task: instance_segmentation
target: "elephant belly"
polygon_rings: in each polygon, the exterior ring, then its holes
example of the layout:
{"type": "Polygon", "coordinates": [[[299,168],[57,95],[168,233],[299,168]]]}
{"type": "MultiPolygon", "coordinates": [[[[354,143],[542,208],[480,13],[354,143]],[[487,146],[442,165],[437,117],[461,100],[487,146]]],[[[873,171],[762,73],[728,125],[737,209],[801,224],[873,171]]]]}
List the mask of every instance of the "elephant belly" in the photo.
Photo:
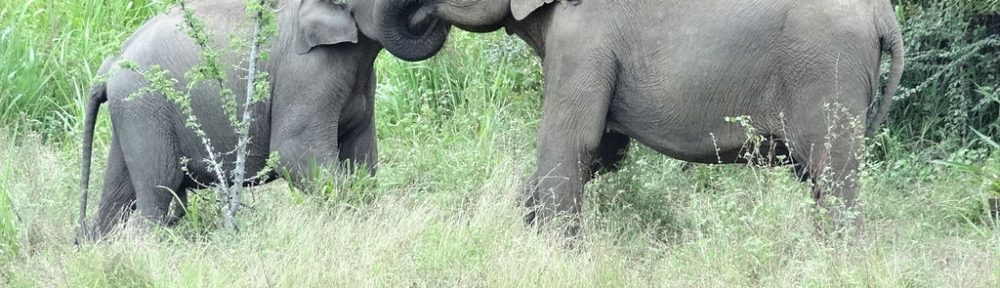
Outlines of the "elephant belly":
{"type": "Polygon", "coordinates": [[[698,113],[679,112],[680,106],[671,110],[669,104],[662,106],[657,105],[642,109],[626,108],[635,106],[617,103],[611,107],[606,129],[622,133],[655,150],[668,156],[684,161],[708,163],[733,162],[748,141],[748,136],[740,124],[726,121],[727,115],[742,115],[738,112],[730,113],[720,113],[721,111],[706,109],[693,110],[698,113]],[[694,114],[703,114],[695,117],[694,114]]]}
{"type": "Polygon", "coordinates": [[[624,73],[609,107],[607,128],[625,134],[662,153],[681,160],[706,163],[735,162],[749,140],[748,128],[760,135],[774,135],[781,120],[776,116],[781,109],[772,104],[780,95],[775,81],[768,77],[767,69],[759,69],[749,64],[750,69],[740,73],[707,67],[687,71],[689,74],[675,73],[665,73],[654,76],[624,73]],[[758,77],[743,77],[739,75],[761,75],[758,77]],[[713,77],[705,77],[701,75],[716,75],[713,77]],[[739,119],[749,119],[742,123],[739,119]]]}
{"type": "MultiPolygon", "coordinates": [[[[621,132],[666,155],[686,161],[711,163],[735,161],[749,140],[746,127],[750,126],[759,135],[771,135],[779,133],[782,124],[781,113],[796,101],[788,95],[783,81],[789,79],[785,76],[786,54],[776,52],[783,50],[781,17],[730,18],[720,15],[753,9],[746,3],[727,8],[718,1],[709,1],[716,4],[697,5],[687,2],[697,11],[696,15],[671,13],[651,15],[643,14],[638,18],[661,20],[655,29],[644,29],[615,47],[620,65],[614,92],[610,103],[607,128],[621,132]],[[747,118],[746,124],[737,123],[734,118],[747,118]]],[[[781,15],[777,9],[768,13],[781,15]]]]}
{"type": "Polygon", "coordinates": [[[738,161],[752,135],[807,145],[823,140],[822,134],[829,130],[827,104],[834,103],[844,108],[851,118],[864,114],[875,87],[879,55],[876,38],[865,21],[843,21],[843,17],[861,17],[867,6],[844,3],[844,11],[819,9],[814,2],[788,6],[774,2],[774,7],[760,10],[749,1],[740,1],[733,7],[725,6],[723,1],[683,2],[693,5],[689,14],[641,13],[634,24],[661,23],[653,29],[644,29],[612,46],[620,66],[609,110],[607,128],[623,133],[660,152],[681,160],[713,163],[738,161]],[[754,14],[762,17],[738,17],[738,15],[754,14]]]}

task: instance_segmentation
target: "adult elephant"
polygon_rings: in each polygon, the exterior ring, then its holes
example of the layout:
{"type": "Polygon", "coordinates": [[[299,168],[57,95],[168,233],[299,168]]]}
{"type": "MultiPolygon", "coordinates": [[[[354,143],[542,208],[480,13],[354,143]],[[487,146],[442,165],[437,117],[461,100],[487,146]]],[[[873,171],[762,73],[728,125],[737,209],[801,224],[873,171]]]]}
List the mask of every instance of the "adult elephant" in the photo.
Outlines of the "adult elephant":
{"type": "Polygon", "coordinates": [[[900,32],[889,0],[709,0],[691,1],[669,0],[397,0],[399,7],[433,7],[436,16],[466,31],[487,32],[503,28],[527,42],[542,59],[545,79],[543,114],[539,135],[537,168],[530,184],[526,204],[534,208],[527,221],[547,221],[560,212],[575,216],[581,209],[583,186],[600,167],[615,167],[632,139],[679,160],[703,163],[739,163],[753,157],[768,163],[795,164],[800,176],[814,183],[812,196],[837,219],[861,222],[861,217],[849,217],[844,213],[857,208],[858,172],[865,127],[870,134],[884,119],[903,70],[903,49],[900,32]],[[881,57],[884,51],[891,51],[892,65],[888,83],[878,97],[881,57]],[[742,125],[725,119],[742,115],[742,125]],[[752,157],[744,157],[747,150],[758,152],[752,157]]]}
{"type": "MultiPolygon", "coordinates": [[[[271,99],[253,106],[255,115],[249,131],[251,141],[246,166],[248,175],[254,175],[266,166],[267,157],[274,152],[281,156],[279,166],[297,183],[310,174],[311,167],[336,168],[340,162],[350,161],[375,172],[377,153],[373,106],[375,86],[374,61],[386,38],[410,48],[393,54],[408,61],[428,58],[442,46],[447,36],[447,24],[434,20],[428,11],[417,13],[399,10],[382,0],[355,0],[348,4],[325,0],[278,0],[277,17],[279,32],[269,46],[270,58],[258,66],[270,75],[271,99]],[[383,14],[398,15],[403,12],[420,16],[396,20],[411,23],[405,31],[380,22],[395,18],[379,16],[383,14]]],[[[171,203],[186,204],[187,190],[215,180],[209,166],[199,160],[208,157],[201,138],[185,125],[186,116],[171,102],[160,94],[131,96],[149,84],[141,74],[125,71],[113,72],[123,60],[133,62],[143,71],[157,64],[180,81],[176,87],[186,87],[185,72],[200,62],[200,49],[187,34],[182,12],[175,10],[150,20],[128,39],[119,55],[106,61],[99,74],[110,76],[107,82],[93,87],[86,113],[80,224],[85,232],[86,203],[95,117],[102,102],[108,103],[114,133],[108,159],[103,192],[92,233],[80,235],[101,238],[135,210],[146,220],[158,224],[169,224],[183,216],[183,207],[174,210],[180,213],[168,215],[171,203]],[[180,160],[185,158],[194,160],[184,167],[180,160]]],[[[204,82],[196,86],[191,95],[194,114],[200,119],[205,135],[219,151],[228,151],[237,145],[238,138],[223,111],[218,87],[204,82]]],[[[207,25],[219,43],[224,43],[244,18],[243,0],[190,1],[189,6],[207,25]]],[[[239,55],[225,55],[222,60],[228,76],[227,85],[239,99],[245,94],[246,80],[240,78],[239,55]]],[[[233,163],[233,155],[223,155],[225,163],[233,163]]]]}

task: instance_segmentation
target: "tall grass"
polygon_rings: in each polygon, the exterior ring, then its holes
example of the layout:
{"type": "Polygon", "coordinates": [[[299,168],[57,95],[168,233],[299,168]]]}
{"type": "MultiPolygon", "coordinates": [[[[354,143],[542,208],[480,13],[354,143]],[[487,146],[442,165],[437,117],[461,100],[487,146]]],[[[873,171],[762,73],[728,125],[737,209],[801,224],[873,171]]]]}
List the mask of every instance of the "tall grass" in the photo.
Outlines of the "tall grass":
{"type": "MultiPolygon", "coordinates": [[[[8,264],[0,267],[0,285],[7,287],[266,287],[394,286],[689,287],[747,286],[786,287],[870,286],[991,287],[1000,284],[1000,238],[979,205],[987,196],[978,174],[928,163],[891,163],[871,168],[865,178],[863,199],[869,232],[862,241],[823,240],[814,235],[806,186],[794,180],[785,168],[767,169],[732,166],[699,166],[683,173],[678,162],[638,146],[621,172],[598,178],[587,190],[584,234],[576,240],[537,232],[524,227],[516,202],[522,177],[534,153],[521,142],[530,128],[521,127],[489,135],[495,146],[477,149],[478,137],[383,146],[387,151],[402,150],[385,156],[372,203],[360,205],[288,189],[286,185],[270,185],[252,195],[243,233],[234,235],[221,228],[201,227],[195,219],[185,219],[178,227],[159,229],[148,235],[127,230],[109,243],[87,246],[78,251],[72,247],[76,152],[40,144],[40,137],[25,137],[10,149],[19,157],[7,162],[19,167],[7,187],[23,218],[14,241],[21,247],[8,264]],[[438,175],[414,168],[440,166],[439,171],[466,168],[465,162],[477,162],[477,170],[438,175]]],[[[195,202],[196,210],[214,203],[195,202]]]]}
{"type": "Polygon", "coordinates": [[[504,157],[504,152],[494,149],[503,142],[506,150],[522,151],[533,148],[534,140],[523,140],[534,136],[540,116],[540,66],[528,48],[517,39],[500,33],[485,35],[453,32],[445,49],[439,56],[421,63],[408,63],[395,59],[384,53],[376,63],[379,79],[376,108],[376,120],[380,146],[393,149],[380,149],[383,163],[416,154],[441,161],[416,161],[394,165],[381,165],[380,174],[412,175],[424,179],[380,178],[379,182],[400,181],[413,183],[423,179],[449,186],[447,190],[440,187],[432,192],[445,198],[460,199],[475,189],[479,179],[468,176],[486,174],[489,168],[481,163],[495,163],[504,157]],[[437,148],[427,150],[425,144],[437,148]],[[523,131],[517,135],[509,131],[523,131]]]}
{"type": "MultiPolygon", "coordinates": [[[[13,184],[13,172],[14,168],[10,160],[15,156],[15,144],[9,139],[10,135],[6,130],[0,133],[0,151],[0,261],[7,263],[19,252],[19,242],[17,236],[17,218],[14,205],[10,195],[10,190],[13,184]]],[[[4,272],[6,267],[0,267],[0,276],[4,272]]]]}
{"type": "Polygon", "coordinates": [[[55,1],[13,0],[0,2],[0,123],[7,125],[14,122],[50,136],[62,136],[65,132],[77,130],[91,80],[105,57],[109,56],[134,29],[157,10],[150,0],[55,1]]]}

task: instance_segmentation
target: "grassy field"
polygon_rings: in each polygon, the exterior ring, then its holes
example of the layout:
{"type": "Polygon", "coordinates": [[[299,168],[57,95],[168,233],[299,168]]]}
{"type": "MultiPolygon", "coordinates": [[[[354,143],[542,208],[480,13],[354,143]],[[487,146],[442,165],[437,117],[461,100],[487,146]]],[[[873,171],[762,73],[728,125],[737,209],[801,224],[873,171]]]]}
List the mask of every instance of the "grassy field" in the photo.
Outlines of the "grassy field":
{"type": "MultiPolygon", "coordinates": [[[[856,241],[822,239],[814,233],[808,185],[795,181],[787,168],[761,168],[738,166],[697,166],[682,172],[681,163],[636,145],[622,171],[600,177],[587,187],[583,233],[577,240],[536,232],[524,226],[515,200],[521,183],[533,167],[541,88],[539,64],[521,42],[502,33],[483,35],[454,33],[444,53],[428,61],[408,64],[384,55],[377,62],[380,79],[376,104],[381,162],[377,178],[333,196],[293,190],[281,181],[254,190],[239,234],[219,228],[209,192],[194,198],[192,212],[179,226],[144,234],[127,231],[114,241],[77,248],[72,245],[79,192],[80,113],[87,88],[102,58],[111,54],[130,31],[160,7],[141,1],[60,1],[0,1],[0,157],[0,287],[354,287],[358,286],[475,287],[728,287],[1000,287],[1000,232],[982,211],[1000,174],[1000,152],[973,146],[916,145],[885,134],[872,146],[881,156],[867,162],[862,199],[867,226],[865,237],[856,241]]],[[[105,111],[99,123],[92,186],[99,188],[110,134],[105,111]]]]}

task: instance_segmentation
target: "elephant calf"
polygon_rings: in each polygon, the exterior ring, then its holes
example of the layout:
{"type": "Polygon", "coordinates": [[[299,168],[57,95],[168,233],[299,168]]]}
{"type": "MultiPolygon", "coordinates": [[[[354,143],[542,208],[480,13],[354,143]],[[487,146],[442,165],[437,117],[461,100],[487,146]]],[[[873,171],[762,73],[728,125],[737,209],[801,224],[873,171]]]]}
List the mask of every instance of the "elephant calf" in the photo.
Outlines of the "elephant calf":
{"type": "Polygon", "coordinates": [[[539,136],[537,168],[528,189],[527,204],[535,209],[528,221],[545,221],[562,212],[573,216],[581,210],[584,185],[599,167],[614,167],[632,139],[674,158],[699,163],[736,163],[764,157],[763,162],[796,165],[799,176],[815,182],[812,195],[835,219],[848,220],[844,212],[857,208],[858,174],[864,130],[873,131],[884,119],[903,70],[903,45],[890,0],[414,0],[397,1],[434,8],[435,15],[459,28],[475,32],[486,32],[503,28],[523,39],[542,59],[545,81],[543,111],[539,136]],[[891,52],[892,68],[881,97],[878,93],[882,52],[891,52]],[[749,149],[756,156],[744,157],[749,149]],[[729,117],[743,119],[733,124],[729,117]]]}
{"type": "MultiPolygon", "coordinates": [[[[429,12],[408,11],[386,0],[355,0],[348,4],[325,0],[281,0],[277,8],[278,34],[269,45],[270,57],[258,66],[270,75],[271,99],[253,106],[255,118],[249,129],[251,141],[246,166],[248,175],[254,175],[264,168],[271,152],[280,155],[279,169],[288,172],[294,182],[301,182],[311,167],[334,168],[342,161],[350,160],[375,172],[377,149],[373,118],[375,79],[373,65],[385,38],[410,48],[395,55],[406,60],[418,60],[428,57],[445,43],[448,26],[429,17],[429,12]],[[383,23],[408,25],[407,29],[386,29],[383,23]],[[404,19],[396,19],[400,13],[423,15],[404,19]]],[[[187,190],[217,180],[201,160],[208,156],[200,138],[185,125],[186,115],[160,94],[129,96],[148,85],[144,76],[134,72],[121,71],[111,74],[107,82],[93,87],[86,113],[83,155],[81,225],[86,232],[85,209],[95,117],[101,103],[108,102],[113,132],[103,190],[93,231],[80,236],[100,238],[125,219],[133,209],[144,219],[157,224],[168,224],[183,216],[183,209],[174,215],[168,215],[172,201],[182,206],[186,202],[187,190]],[[181,158],[193,159],[187,165],[188,172],[182,171],[181,158]]],[[[180,80],[177,87],[186,85],[183,75],[199,62],[200,49],[187,35],[181,12],[176,10],[150,20],[128,39],[119,55],[106,61],[99,73],[108,74],[121,61],[132,61],[143,71],[156,64],[180,80]]],[[[220,151],[230,151],[239,139],[223,112],[218,87],[201,83],[192,92],[192,107],[211,143],[220,151]]],[[[190,1],[189,6],[207,25],[219,43],[224,43],[244,18],[243,0],[190,1]]],[[[222,58],[227,68],[228,85],[240,99],[245,94],[246,80],[240,78],[239,55],[228,55],[222,58]]],[[[231,164],[234,156],[228,155],[224,161],[231,164]]]]}

